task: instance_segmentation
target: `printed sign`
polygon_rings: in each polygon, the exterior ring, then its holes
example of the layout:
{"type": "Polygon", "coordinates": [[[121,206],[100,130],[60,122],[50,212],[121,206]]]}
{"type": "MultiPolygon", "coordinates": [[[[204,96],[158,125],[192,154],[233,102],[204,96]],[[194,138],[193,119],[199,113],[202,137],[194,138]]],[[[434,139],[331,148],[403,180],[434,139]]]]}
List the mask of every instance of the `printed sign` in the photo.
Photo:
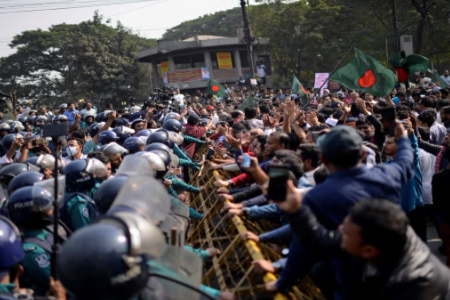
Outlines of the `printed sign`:
{"type": "Polygon", "coordinates": [[[328,82],[327,80],[329,76],[329,73],[316,73],[315,76],[315,83],[314,88],[316,89],[320,89],[324,83],[326,84],[322,87],[324,88],[328,88],[328,82]]]}
{"type": "Polygon", "coordinates": [[[217,54],[217,58],[219,69],[232,69],[233,67],[232,63],[231,52],[218,52],[217,54]]]}
{"type": "Polygon", "coordinates": [[[165,72],[169,72],[169,62],[167,61],[162,61],[160,64],[160,76],[163,77],[163,75],[165,72]]]}
{"type": "Polygon", "coordinates": [[[210,78],[210,73],[209,68],[199,68],[197,69],[189,69],[177,71],[169,72],[164,72],[163,75],[163,80],[164,84],[173,83],[185,82],[201,80],[209,80],[210,78]]]}

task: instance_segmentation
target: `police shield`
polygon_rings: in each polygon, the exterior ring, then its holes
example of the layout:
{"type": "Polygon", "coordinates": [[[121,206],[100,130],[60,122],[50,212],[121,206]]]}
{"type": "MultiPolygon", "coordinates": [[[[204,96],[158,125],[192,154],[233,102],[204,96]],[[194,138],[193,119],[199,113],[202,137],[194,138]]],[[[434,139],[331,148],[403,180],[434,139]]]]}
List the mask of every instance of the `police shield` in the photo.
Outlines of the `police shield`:
{"type": "MultiPolygon", "coordinates": [[[[55,181],[54,177],[49,179],[45,180],[34,183],[33,187],[34,186],[40,187],[48,191],[52,196],[53,197],[55,197],[54,190],[55,181]]],[[[63,199],[65,191],[65,177],[64,175],[60,175],[57,179],[58,187],[58,191],[57,200],[60,205],[63,203],[62,199],[63,199]]]]}
{"type": "Polygon", "coordinates": [[[130,177],[127,182],[126,182],[117,196],[111,207],[110,212],[115,211],[120,211],[121,209],[129,211],[131,210],[138,213],[149,221],[154,224],[158,224],[164,220],[170,211],[170,202],[169,195],[163,185],[155,179],[149,176],[143,176],[139,175],[130,177]]]}
{"type": "Polygon", "coordinates": [[[114,217],[108,216],[99,223],[113,223],[117,222],[117,218],[127,225],[128,231],[130,234],[130,246],[131,244],[130,254],[134,256],[143,254],[147,254],[150,258],[155,259],[161,257],[165,251],[167,246],[164,236],[161,232],[160,229],[138,214],[129,212],[118,212],[112,215],[114,217]]]}
{"type": "Polygon", "coordinates": [[[153,167],[148,160],[143,157],[135,155],[127,155],[123,160],[117,172],[116,171],[116,176],[120,175],[133,176],[139,175],[142,176],[147,176],[154,177],[154,172],[153,167]]]}
{"type": "Polygon", "coordinates": [[[169,246],[164,254],[160,259],[148,262],[150,266],[150,279],[148,282],[147,287],[142,295],[142,299],[148,300],[151,299],[163,299],[167,300],[184,299],[196,300],[205,299],[214,299],[214,297],[210,296],[201,290],[202,266],[202,262],[198,255],[192,252],[176,246],[169,246]]]}

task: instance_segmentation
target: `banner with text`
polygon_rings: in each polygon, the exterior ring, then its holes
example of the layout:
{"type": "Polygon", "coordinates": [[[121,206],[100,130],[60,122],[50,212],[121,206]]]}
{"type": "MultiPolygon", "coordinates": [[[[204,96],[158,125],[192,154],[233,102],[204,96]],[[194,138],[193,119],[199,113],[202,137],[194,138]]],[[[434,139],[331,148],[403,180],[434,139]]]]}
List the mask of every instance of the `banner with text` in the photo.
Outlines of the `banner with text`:
{"type": "Polygon", "coordinates": [[[327,80],[329,76],[329,73],[315,73],[315,82],[314,89],[320,89],[324,83],[326,84],[322,87],[324,88],[328,88],[328,82],[327,80]]]}
{"type": "Polygon", "coordinates": [[[217,52],[217,58],[219,69],[232,69],[233,67],[232,63],[231,52],[217,52]]]}
{"type": "Polygon", "coordinates": [[[167,61],[163,61],[161,62],[160,63],[160,76],[163,77],[163,73],[171,71],[169,69],[169,62],[167,61]]]}
{"type": "Polygon", "coordinates": [[[164,72],[163,75],[163,80],[165,84],[170,83],[187,82],[191,81],[204,80],[209,80],[210,78],[210,73],[208,68],[199,68],[197,69],[191,69],[169,72],[164,72]]]}

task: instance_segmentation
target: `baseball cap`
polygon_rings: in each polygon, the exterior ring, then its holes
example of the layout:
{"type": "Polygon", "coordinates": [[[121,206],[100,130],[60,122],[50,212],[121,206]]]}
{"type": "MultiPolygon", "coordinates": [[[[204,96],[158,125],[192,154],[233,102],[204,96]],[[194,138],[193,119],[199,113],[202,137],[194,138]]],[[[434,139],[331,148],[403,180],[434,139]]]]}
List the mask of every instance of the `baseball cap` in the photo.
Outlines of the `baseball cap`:
{"type": "Polygon", "coordinates": [[[209,106],[208,105],[207,110],[214,110],[214,107],[213,106],[209,106]]]}
{"type": "Polygon", "coordinates": [[[321,150],[324,156],[330,158],[337,158],[346,152],[351,151],[359,151],[362,155],[362,146],[363,140],[354,128],[345,125],[341,125],[334,128],[328,133],[322,136],[317,139],[317,144],[321,150]]]}

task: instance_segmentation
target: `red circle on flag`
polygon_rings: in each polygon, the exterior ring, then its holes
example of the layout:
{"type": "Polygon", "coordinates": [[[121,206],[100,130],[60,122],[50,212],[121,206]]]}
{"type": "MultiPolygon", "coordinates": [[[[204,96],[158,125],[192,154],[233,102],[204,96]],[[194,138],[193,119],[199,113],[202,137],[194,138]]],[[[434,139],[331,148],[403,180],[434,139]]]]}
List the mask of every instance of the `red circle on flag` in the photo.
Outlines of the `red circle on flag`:
{"type": "Polygon", "coordinates": [[[367,70],[364,75],[360,78],[358,82],[361,87],[364,88],[369,88],[375,85],[377,79],[373,71],[374,70],[367,70]]]}
{"type": "Polygon", "coordinates": [[[403,82],[407,81],[408,77],[409,77],[409,73],[402,67],[400,67],[396,69],[397,74],[398,78],[398,80],[399,82],[403,82]]]}
{"type": "Polygon", "coordinates": [[[212,86],[212,91],[214,92],[218,92],[220,89],[217,85],[213,85],[215,86],[212,86]]]}

